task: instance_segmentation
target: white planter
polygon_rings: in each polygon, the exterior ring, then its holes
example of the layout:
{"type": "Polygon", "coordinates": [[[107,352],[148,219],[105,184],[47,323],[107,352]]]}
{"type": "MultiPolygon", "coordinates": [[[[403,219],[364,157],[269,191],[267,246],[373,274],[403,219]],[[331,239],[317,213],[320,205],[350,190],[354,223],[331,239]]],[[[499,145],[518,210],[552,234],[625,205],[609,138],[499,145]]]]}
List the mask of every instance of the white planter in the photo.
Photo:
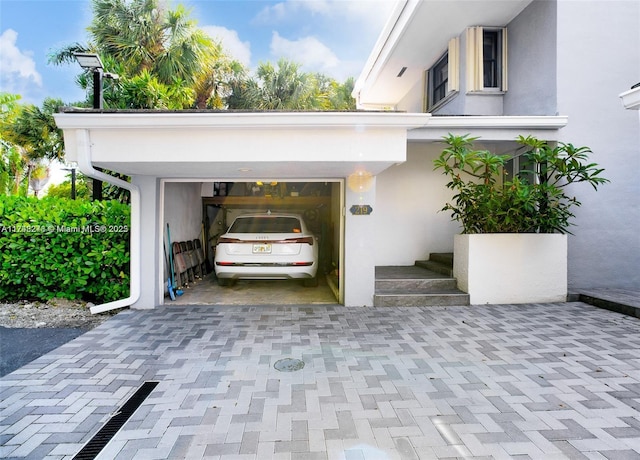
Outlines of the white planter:
{"type": "Polygon", "coordinates": [[[459,289],[469,293],[471,304],[486,304],[564,302],[567,296],[567,236],[560,234],[514,234],[470,234],[456,235],[454,239],[454,276],[457,280],[459,289]]]}

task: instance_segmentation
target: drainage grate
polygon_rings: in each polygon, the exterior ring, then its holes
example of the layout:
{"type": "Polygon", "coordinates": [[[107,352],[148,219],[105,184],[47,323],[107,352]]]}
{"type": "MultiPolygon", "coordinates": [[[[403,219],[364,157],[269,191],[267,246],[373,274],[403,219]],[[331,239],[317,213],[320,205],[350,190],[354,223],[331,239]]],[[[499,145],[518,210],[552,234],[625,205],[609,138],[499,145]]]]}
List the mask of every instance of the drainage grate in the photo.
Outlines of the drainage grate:
{"type": "Polygon", "coordinates": [[[158,384],[160,382],[145,382],[124,404],[120,409],[76,455],[73,460],[91,460],[95,458],[115,435],[158,384]]]}
{"type": "Polygon", "coordinates": [[[302,360],[290,358],[286,358],[278,361],[274,364],[274,368],[282,372],[292,372],[297,371],[303,369],[305,364],[302,360]]]}

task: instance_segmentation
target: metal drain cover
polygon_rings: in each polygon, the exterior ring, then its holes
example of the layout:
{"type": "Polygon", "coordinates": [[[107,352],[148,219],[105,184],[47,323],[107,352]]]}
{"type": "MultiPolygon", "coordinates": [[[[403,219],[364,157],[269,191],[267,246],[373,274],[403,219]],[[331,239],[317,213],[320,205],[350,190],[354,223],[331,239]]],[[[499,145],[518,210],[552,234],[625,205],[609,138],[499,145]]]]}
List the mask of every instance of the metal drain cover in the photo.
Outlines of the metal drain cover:
{"type": "Polygon", "coordinates": [[[297,371],[303,369],[305,364],[302,360],[290,358],[286,358],[278,361],[274,364],[274,368],[282,372],[292,372],[297,371]]]}

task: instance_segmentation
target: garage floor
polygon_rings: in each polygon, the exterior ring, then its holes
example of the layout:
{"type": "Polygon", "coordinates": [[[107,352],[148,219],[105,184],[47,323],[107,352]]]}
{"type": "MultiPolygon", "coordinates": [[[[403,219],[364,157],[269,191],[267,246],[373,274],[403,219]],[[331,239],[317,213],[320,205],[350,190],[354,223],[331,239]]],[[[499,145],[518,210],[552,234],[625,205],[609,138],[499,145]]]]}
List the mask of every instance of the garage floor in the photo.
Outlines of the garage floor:
{"type": "Polygon", "coordinates": [[[310,288],[303,286],[301,281],[293,280],[238,280],[233,287],[219,287],[214,274],[209,274],[203,279],[191,284],[189,288],[184,289],[184,294],[172,301],[166,296],[165,305],[288,305],[311,304],[337,304],[338,300],[324,278],[319,278],[319,286],[310,288]]]}

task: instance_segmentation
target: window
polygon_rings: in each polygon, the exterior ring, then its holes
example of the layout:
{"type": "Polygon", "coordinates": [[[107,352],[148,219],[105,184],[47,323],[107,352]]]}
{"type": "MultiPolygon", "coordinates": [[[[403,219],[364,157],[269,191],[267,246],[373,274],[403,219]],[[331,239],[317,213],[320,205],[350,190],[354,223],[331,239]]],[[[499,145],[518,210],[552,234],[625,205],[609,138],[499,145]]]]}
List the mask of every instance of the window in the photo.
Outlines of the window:
{"type": "Polygon", "coordinates": [[[458,70],[459,40],[457,38],[450,40],[447,52],[443,55],[436,62],[426,73],[426,103],[425,111],[432,109],[451,94],[458,91],[458,70]]]}
{"type": "Polygon", "coordinates": [[[499,31],[493,30],[483,30],[483,72],[484,88],[500,88],[500,81],[499,74],[500,64],[499,53],[500,49],[499,44],[499,31]]]}
{"type": "Polygon", "coordinates": [[[467,83],[468,91],[507,91],[507,53],[506,44],[507,32],[505,28],[472,27],[467,30],[467,83]]]}
{"type": "Polygon", "coordinates": [[[254,216],[250,217],[237,217],[228,233],[301,233],[301,225],[299,219],[292,217],[271,217],[254,216]]]}
{"type": "Polygon", "coordinates": [[[444,98],[447,94],[448,72],[448,52],[440,60],[432,69],[430,73],[432,77],[432,95],[431,99],[434,105],[435,104],[444,98]]]}

